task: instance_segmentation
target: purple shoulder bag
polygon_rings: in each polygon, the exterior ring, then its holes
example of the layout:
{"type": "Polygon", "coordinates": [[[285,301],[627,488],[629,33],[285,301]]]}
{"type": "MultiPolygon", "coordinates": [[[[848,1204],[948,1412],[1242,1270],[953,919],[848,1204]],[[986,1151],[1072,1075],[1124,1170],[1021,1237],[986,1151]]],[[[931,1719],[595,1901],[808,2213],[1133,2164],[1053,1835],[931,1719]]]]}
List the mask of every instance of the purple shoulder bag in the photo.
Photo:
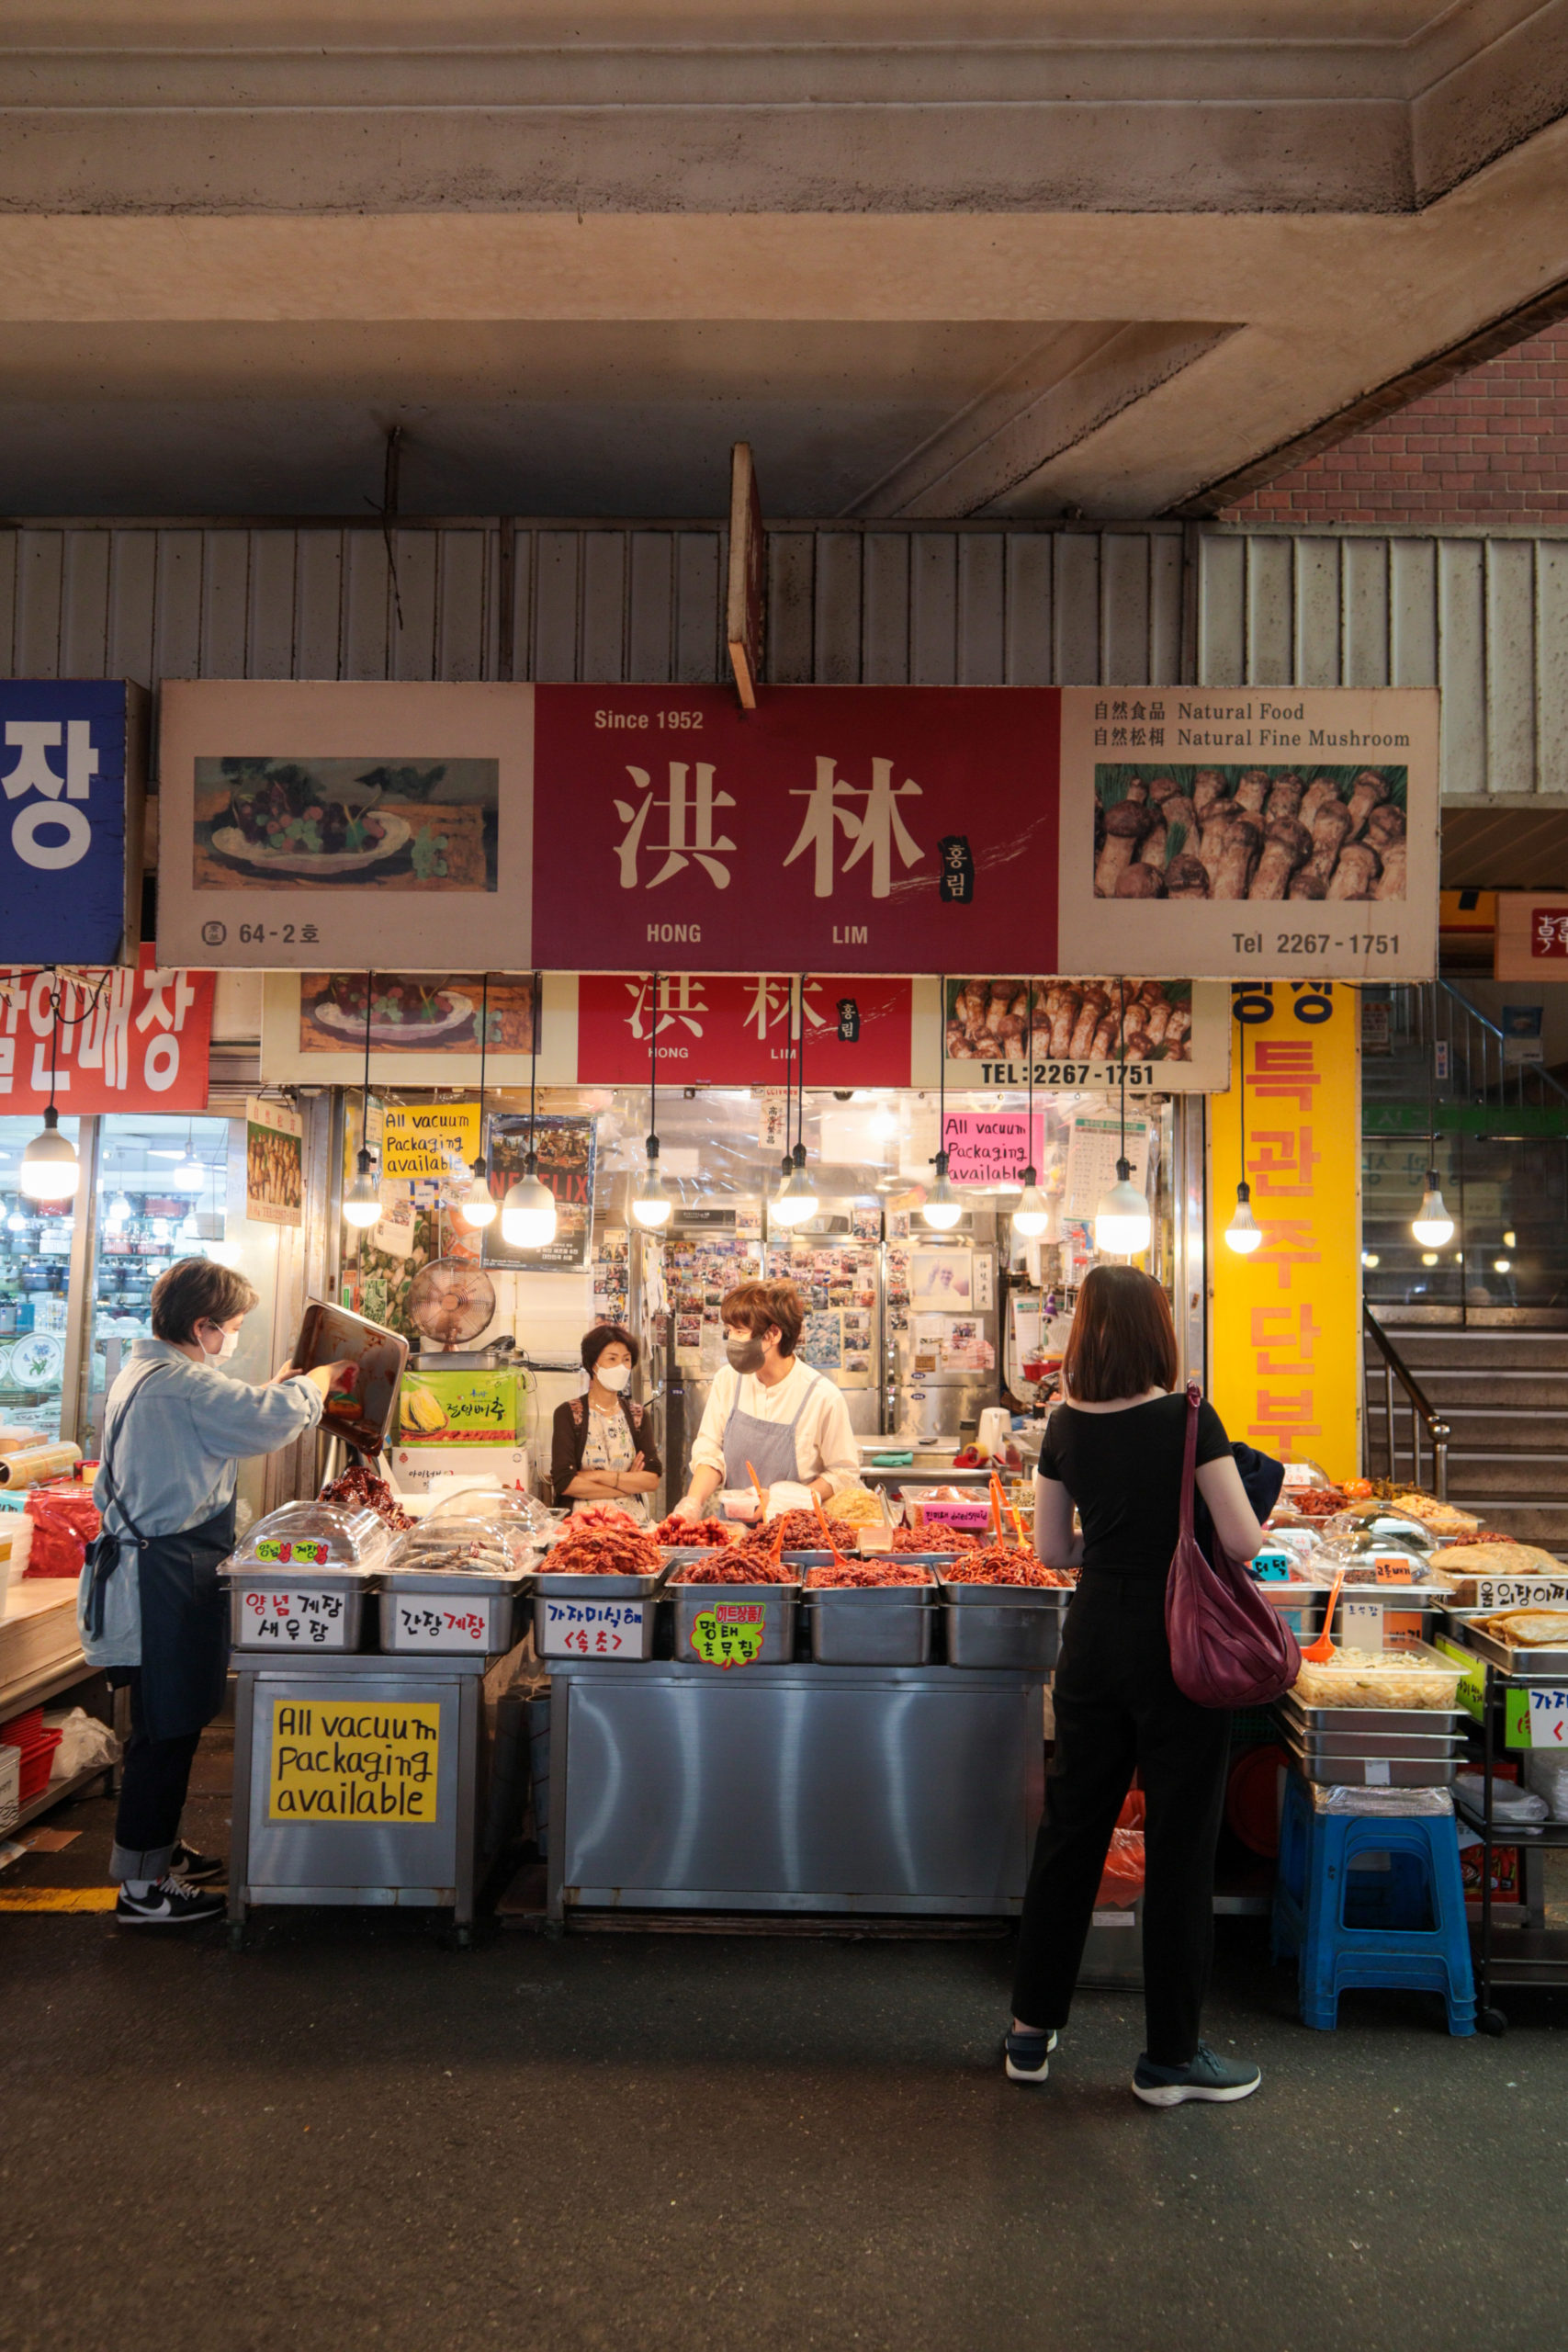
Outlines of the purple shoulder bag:
{"type": "Polygon", "coordinates": [[[1205,1707],[1234,1709],[1261,1706],[1281,1695],[1296,1680],[1301,1657],[1293,1634],[1265,1599],[1245,1567],[1226,1555],[1216,1532],[1212,1565],[1195,1537],[1193,1516],[1197,1442],[1201,1391],[1196,1381],[1189,1381],[1179,1540],[1171,1562],[1166,1596],[1166,1623],[1175,1682],[1186,1697],[1205,1707]]]}

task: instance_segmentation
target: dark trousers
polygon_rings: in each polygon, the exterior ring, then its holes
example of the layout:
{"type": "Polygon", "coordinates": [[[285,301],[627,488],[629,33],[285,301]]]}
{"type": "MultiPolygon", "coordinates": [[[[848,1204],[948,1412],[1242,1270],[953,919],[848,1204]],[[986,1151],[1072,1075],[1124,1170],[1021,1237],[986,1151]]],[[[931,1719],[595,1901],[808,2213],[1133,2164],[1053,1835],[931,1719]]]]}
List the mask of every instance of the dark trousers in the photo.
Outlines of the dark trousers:
{"type": "Polygon", "coordinates": [[[141,1676],[138,1669],[128,1676],[131,1726],[124,1755],[110,1875],[118,1881],[157,1878],[167,1868],[178,1834],[191,1768],[200,1737],[199,1730],[171,1738],[154,1739],[147,1732],[141,1701],[141,1676]]]}
{"type": "Polygon", "coordinates": [[[1112,1829],[1136,1768],[1145,1794],[1145,1882],[1143,1925],[1147,2055],[1156,2064],[1183,2066],[1195,2053],[1212,1955],[1213,1860],[1228,1771],[1229,1713],[1200,1707],[1182,1696],[1172,1677],[1164,1622],[1164,1579],[1087,1572],[1069,1611],[1054,1691],[1056,1746],[1046,1784],[1046,1803],[1021,1916],[1013,2012],[1024,2025],[1055,2029],[1066,2023],[1112,1829]]]}

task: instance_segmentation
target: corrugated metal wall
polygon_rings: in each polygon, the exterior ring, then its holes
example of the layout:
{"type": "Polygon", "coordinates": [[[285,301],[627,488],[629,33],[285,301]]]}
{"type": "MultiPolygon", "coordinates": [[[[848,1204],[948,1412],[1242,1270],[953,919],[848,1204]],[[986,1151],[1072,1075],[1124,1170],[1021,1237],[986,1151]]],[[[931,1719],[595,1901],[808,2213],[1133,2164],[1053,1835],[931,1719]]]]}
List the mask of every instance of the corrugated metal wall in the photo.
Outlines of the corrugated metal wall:
{"type": "MultiPolygon", "coordinates": [[[[1568,797],[1568,536],[1412,537],[1227,532],[1159,525],[1111,528],[780,526],[770,533],[769,674],[776,683],[1177,684],[1182,670],[1185,551],[1194,553],[1189,638],[1203,685],[1439,684],[1444,690],[1444,795],[1568,797]]],[[[504,526],[483,520],[394,530],[395,579],[379,527],[69,525],[0,531],[0,675],[126,675],[145,684],[195,676],[706,682],[720,676],[725,533],[716,526],[504,526]]]]}

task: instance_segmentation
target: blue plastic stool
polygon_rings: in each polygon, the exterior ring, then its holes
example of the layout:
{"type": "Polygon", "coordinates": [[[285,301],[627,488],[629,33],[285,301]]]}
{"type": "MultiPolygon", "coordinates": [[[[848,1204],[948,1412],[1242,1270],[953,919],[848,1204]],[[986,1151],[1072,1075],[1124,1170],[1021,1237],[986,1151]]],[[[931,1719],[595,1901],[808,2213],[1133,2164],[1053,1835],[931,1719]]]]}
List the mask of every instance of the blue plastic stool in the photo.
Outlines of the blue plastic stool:
{"type": "Polygon", "coordinates": [[[1287,1774],[1272,1921],[1275,1960],[1297,1957],[1302,2021],[1315,2030],[1336,2030],[1339,1995],[1347,1987],[1403,1987],[1438,1992],[1444,1997],[1450,2034],[1474,2034],[1475,1996],[1455,1820],[1451,1816],[1333,1815],[1315,1811],[1308,1781],[1294,1771],[1287,1774]],[[1366,1883],[1371,1874],[1352,1871],[1357,1856],[1388,1855],[1392,1870],[1382,1887],[1366,1883]]]}

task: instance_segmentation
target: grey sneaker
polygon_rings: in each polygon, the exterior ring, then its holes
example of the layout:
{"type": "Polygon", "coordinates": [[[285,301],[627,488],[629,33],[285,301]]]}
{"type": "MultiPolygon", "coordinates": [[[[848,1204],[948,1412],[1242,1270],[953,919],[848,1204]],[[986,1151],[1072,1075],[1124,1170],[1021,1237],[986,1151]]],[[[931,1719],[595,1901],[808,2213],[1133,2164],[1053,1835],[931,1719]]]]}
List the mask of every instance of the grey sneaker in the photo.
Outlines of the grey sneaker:
{"type": "Polygon", "coordinates": [[[1134,2095],[1149,2106],[1172,2107],[1190,2101],[1228,2103],[1246,2098],[1258,2089],[1261,2081],[1260,2069],[1246,2062],[1232,2062],[1221,2058],[1208,2044],[1201,2042],[1190,2065],[1179,2068],[1156,2065],[1144,2053],[1137,2062],[1133,2081],[1134,2095]]]}
{"type": "Polygon", "coordinates": [[[1048,2056],[1057,2047],[1057,2031],[1053,2030],[1046,2033],[1022,2033],[1010,2030],[1004,2043],[1006,2076],[1018,2083],[1041,2084],[1048,2079],[1048,2056]]]}
{"type": "Polygon", "coordinates": [[[144,1894],[134,1894],[122,1884],[113,1914],[118,1925],[175,1927],[197,1924],[222,1917],[228,1905],[223,1894],[204,1888],[188,1888],[182,1883],[167,1875],[152,1883],[144,1894]]]}

